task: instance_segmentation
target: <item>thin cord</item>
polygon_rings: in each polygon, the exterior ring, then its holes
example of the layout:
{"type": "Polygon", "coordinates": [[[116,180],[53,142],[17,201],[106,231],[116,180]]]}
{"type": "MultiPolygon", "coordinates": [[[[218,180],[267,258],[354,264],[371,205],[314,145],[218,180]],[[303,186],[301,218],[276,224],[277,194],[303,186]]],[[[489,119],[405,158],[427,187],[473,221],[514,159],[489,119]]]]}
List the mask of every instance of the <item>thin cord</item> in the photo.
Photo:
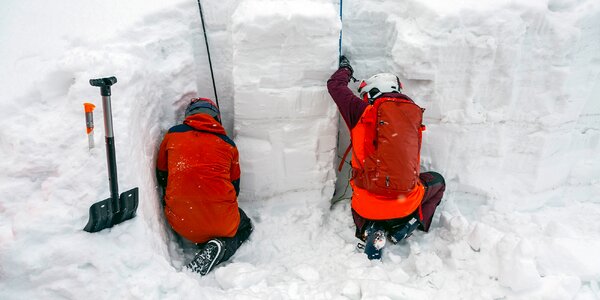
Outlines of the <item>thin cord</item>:
{"type": "Polygon", "coordinates": [[[340,30],[339,43],[339,56],[341,59],[342,51],[342,41],[343,23],[342,9],[343,7],[343,0],[340,0],[340,21],[342,25],[342,29],[340,30]]]}
{"type": "MultiPolygon", "coordinates": [[[[348,176],[349,178],[347,181],[346,185],[343,192],[339,196],[332,199],[330,207],[332,207],[337,203],[343,200],[350,199],[352,198],[347,196],[346,196],[348,189],[350,185],[350,176],[348,176]]],[[[344,164],[346,164],[351,167],[347,169],[348,171],[347,170],[348,175],[351,175],[352,166],[351,166],[350,162],[346,161],[344,161],[344,164]]],[[[342,159],[343,158],[339,155],[336,156],[340,159],[342,159]]],[[[342,173],[341,171],[340,174],[342,173]]]]}
{"type": "Polygon", "coordinates": [[[212,82],[217,108],[219,108],[220,110],[217,92],[215,82],[212,64],[211,58],[208,41],[206,31],[203,13],[201,2],[202,1],[198,0],[199,11],[204,35],[205,43],[207,51],[210,70],[210,71],[212,82]]]}
{"type": "MultiPolygon", "coordinates": [[[[342,29],[340,29],[339,42],[339,51],[338,64],[342,54],[342,43],[343,21],[343,17],[342,12],[343,4],[343,0],[340,0],[340,11],[339,11],[341,26],[342,24],[342,29]]],[[[340,143],[340,135],[341,121],[342,117],[338,111],[338,131],[337,135],[336,148],[339,149],[340,143]]],[[[348,186],[346,186],[346,187],[343,194],[337,199],[332,199],[331,205],[333,206],[336,203],[342,200],[342,199],[345,195],[347,191],[348,186]]],[[[339,155],[336,155],[341,159],[343,158],[339,155]]]]}

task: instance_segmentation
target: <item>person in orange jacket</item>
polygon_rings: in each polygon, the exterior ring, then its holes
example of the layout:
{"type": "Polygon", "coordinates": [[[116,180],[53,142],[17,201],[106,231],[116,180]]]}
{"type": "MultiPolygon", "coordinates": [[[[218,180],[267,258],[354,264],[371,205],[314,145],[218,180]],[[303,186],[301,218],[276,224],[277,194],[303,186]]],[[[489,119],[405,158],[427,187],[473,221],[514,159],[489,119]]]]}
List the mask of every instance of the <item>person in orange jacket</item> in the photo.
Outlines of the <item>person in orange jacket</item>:
{"type": "Polygon", "coordinates": [[[240,172],[238,151],[235,144],[227,135],[221,124],[220,113],[215,104],[208,98],[194,98],[186,109],[184,123],[172,127],[165,136],[160,146],[157,161],[157,177],[159,185],[164,189],[164,211],[167,219],[173,230],[186,239],[199,245],[201,249],[187,267],[193,271],[205,276],[215,266],[231,257],[252,232],[251,221],[242,209],[238,207],[237,197],[239,193],[240,172]]]}
{"type": "MultiPolygon", "coordinates": [[[[357,174],[353,173],[353,177],[350,181],[353,189],[353,194],[351,203],[353,219],[356,226],[356,237],[365,242],[364,251],[370,259],[381,259],[381,251],[385,244],[387,235],[394,244],[406,238],[417,228],[425,232],[429,231],[435,210],[442,200],[446,185],[444,178],[438,172],[427,172],[419,173],[415,172],[418,176],[418,181],[411,191],[397,197],[390,197],[373,193],[355,184],[357,174]]],[[[354,151],[352,159],[352,164],[354,171],[361,165],[360,156],[364,159],[365,123],[367,110],[375,106],[377,102],[386,99],[399,99],[400,101],[414,103],[408,96],[402,93],[402,85],[398,77],[392,74],[386,73],[377,74],[368,79],[361,82],[359,89],[362,99],[356,96],[348,86],[353,74],[353,70],[348,59],[341,55],[338,70],[332,74],[327,83],[328,90],[353,137],[352,144],[354,151]]],[[[398,166],[388,166],[393,169],[398,166]]],[[[418,141],[409,141],[414,144],[418,141]]]]}

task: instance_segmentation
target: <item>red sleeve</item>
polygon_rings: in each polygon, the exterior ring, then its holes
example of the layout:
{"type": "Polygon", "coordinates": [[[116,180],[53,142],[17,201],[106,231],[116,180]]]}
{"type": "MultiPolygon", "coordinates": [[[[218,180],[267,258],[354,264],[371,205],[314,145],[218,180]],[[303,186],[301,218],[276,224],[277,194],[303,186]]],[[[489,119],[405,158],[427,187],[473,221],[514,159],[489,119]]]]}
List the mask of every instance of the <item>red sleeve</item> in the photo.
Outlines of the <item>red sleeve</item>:
{"type": "Polygon", "coordinates": [[[362,114],[368,105],[368,104],[355,95],[353,93],[348,86],[350,80],[351,74],[350,70],[346,68],[340,68],[331,76],[327,83],[328,90],[331,96],[338,107],[339,110],[349,129],[352,129],[358,122],[362,114]]]}
{"type": "Polygon", "coordinates": [[[241,173],[239,163],[239,154],[238,150],[234,146],[234,156],[232,162],[230,173],[230,179],[236,191],[236,196],[239,195],[240,187],[239,188],[240,183],[240,179],[241,173]]]}

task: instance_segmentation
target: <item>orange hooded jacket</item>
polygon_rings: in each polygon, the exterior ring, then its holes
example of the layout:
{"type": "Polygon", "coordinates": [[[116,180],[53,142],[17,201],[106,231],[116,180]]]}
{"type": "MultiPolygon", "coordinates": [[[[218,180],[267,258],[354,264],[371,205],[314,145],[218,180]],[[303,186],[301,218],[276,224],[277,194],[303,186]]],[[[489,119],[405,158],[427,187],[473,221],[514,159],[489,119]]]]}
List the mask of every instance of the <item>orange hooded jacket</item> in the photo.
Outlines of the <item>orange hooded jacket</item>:
{"type": "Polygon", "coordinates": [[[237,149],[233,141],[227,137],[226,133],[221,124],[208,114],[194,114],[186,118],[183,124],[172,127],[165,136],[161,144],[157,160],[157,171],[159,182],[162,186],[166,186],[164,211],[168,222],[177,233],[189,240],[196,243],[202,243],[216,237],[231,237],[235,235],[239,224],[240,217],[238,209],[237,196],[239,192],[239,181],[240,177],[239,156],[237,149]]]}

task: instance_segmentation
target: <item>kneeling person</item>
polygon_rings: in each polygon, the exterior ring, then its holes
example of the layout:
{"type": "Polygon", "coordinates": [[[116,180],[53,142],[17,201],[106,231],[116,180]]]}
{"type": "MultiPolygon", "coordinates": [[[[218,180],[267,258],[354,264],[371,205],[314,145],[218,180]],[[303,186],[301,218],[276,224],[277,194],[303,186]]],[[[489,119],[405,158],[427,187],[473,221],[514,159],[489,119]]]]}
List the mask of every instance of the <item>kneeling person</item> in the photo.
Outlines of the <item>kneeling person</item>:
{"type": "Polygon", "coordinates": [[[356,236],[365,242],[364,251],[370,259],[379,259],[387,237],[394,243],[406,238],[417,228],[427,232],[430,227],[434,213],[442,198],[445,188],[445,182],[440,174],[433,172],[420,173],[420,153],[422,132],[426,128],[422,124],[423,110],[402,92],[402,86],[398,76],[388,73],[377,74],[360,83],[358,91],[361,97],[356,97],[348,87],[353,71],[348,60],[342,56],[340,60],[339,68],[330,78],[327,83],[328,89],[350,131],[353,151],[351,163],[353,171],[350,183],[353,189],[352,204],[352,213],[356,228],[356,236]]]}
{"type": "Polygon", "coordinates": [[[172,127],[165,136],[161,144],[157,160],[157,177],[159,185],[166,189],[164,195],[164,211],[167,219],[173,230],[186,239],[197,244],[201,247],[195,258],[186,266],[193,271],[205,275],[215,266],[231,257],[252,232],[252,225],[250,220],[238,206],[237,199],[239,192],[240,172],[238,151],[234,143],[227,135],[221,124],[220,113],[218,109],[210,99],[197,98],[192,100],[186,110],[183,124],[172,127]]]}

